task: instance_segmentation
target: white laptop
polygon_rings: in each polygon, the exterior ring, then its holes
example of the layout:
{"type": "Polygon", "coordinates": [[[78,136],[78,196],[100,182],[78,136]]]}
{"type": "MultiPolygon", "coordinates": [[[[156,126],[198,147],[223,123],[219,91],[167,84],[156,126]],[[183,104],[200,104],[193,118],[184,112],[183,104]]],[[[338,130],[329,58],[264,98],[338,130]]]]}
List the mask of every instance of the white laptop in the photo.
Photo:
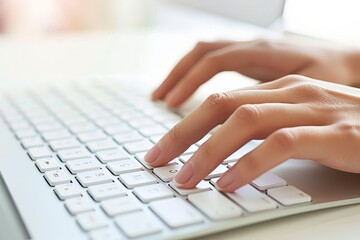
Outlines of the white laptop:
{"type": "Polygon", "coordinates": [[[180,115],[165,108],[159,103],[150,102],[145,84],[130,78],[106,81],[90,82],[82,85],[45,86],[32,89],[2,92],[0,104],[1,119],[0,124],[0,180],[0,239],[7,239],[139,239],[187,239],[240,227],[268,220],[306,212],[360,202],[360,175],[346,173],[327,168],[306,160],[290,160],[270,171],[234,193],[228,194],[217,191],[213,183],[244,154],[257,146],[260,141],[251,141],[228,158],[194,189],[184,190],[172,186],[171,181],[181,167],[209,136],[194,144],[183,154],[165,166],[153,169],[143,161],[144,153],[181,119],[180,115]]]}

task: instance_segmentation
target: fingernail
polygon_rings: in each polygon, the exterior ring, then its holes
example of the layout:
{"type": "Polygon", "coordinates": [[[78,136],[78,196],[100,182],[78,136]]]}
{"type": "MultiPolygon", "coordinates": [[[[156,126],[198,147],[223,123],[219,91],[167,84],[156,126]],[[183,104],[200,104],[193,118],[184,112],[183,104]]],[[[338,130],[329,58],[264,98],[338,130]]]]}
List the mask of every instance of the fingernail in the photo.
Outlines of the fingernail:
{"type": "Polygon", "coordinates": [[[158,145],[155,145],[152,149],[151,148],[145,156],[144,159],[146,162],[151,163],[155,161],[160,155],[161,151],[158,145]]]}
{"type": "Polygon", "coordinates": [[[177,175],[176,174],[175,181],[180,185],[184,184],[189,180],[190,180],[194,173],[194,167],[192,162],[189,162],[185,164],[177,175]]]}
{"type": "Polygon", "coordinates": [[[172,180],[172,184],[176,187],[182,188],[181,187],[183,184],[178,183],[175,178],[172,180]]]}
{"type": "Polygon", "coordinates": [[[221,177],[216,183],[217,188],[221,190],[222,189],[224,189],[231,184],[234,178],[233,174],[232,173],[228,171],[228,172],[221,177]]]}

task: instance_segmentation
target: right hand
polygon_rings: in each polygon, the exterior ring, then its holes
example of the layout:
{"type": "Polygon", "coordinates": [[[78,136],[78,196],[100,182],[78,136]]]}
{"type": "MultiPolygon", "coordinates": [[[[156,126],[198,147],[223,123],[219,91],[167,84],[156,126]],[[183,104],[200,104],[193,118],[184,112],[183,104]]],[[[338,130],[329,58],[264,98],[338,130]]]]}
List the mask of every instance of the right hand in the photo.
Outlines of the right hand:
{"type": "Polygon", "coordinates": [[[318,79],[349,85],[354,85],[353,72],[352,74],[354,53],[349,49],[338,49],[315,46],[297,45],[293,43],[288,43],[280,41],[262,40],[255,40],[244,42],[227,41],[209,42],[201,42],[180,61],[161,85],[153,92],[152,97],[155,100],[165,100],[166,104],[171,107],[176,107],[182,103],[195,92],[197,88],[219,72],[226,71],[234,71],[255,79],[265,82],[280,78],[289,74],[298,74],[318,79]]]}
{"type": "Polygon", "coordinates": [[[277,165],[289,159],[309,159],[333,169],[360,174],[360,90],[342,85],[321,81],[296,75],[289,75],[278,80],[224,93],[213,94],[202,104],[171,129],[145,156],[145,161],[155,167],[163,166],[180,155],[193,144],[197,142],[216,126],[223,124],[210,138],[205,141],[184,165],[175,178],[173,183],[178,187],[188,189],[194,188],[199,182],[207,176],[229,156],[253,139],[265,139],[260,145],[239,159],[236,164],[224,173],[217,183],[217,187],[223,191],[232,192],[253,180],[277,165]]]}

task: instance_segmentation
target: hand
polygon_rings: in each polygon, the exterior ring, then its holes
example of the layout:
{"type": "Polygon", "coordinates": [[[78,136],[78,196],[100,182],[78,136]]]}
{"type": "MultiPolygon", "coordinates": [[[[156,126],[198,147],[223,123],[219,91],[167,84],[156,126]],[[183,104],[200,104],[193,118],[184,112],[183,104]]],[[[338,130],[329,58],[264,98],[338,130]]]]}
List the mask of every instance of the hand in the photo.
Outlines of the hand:
{"type": "Polygon", "coordinates": [[[176,107],[187,99],[197,88],[219,72],[226,71],[235,71],[255,79],[265,82],[273,80],[291,74],[298,74],[318,79],[349,85],[357,85],[360,66],[360,54],[352,49],[338,49],[326,47],[299,45],[284,42],[265,40],[254,40],[256,41],[240,42],[224,41],[207,43],[201,42],[179,62],[159,88],[155,90],[152,96],[154,100],[165,100],[168,105],[172,107],[176,107]]]}
{"type": "Polygon", "coordinates": [[[175,179],[180,188],[193,188],[227,157],[253,139],[265,139],[261,145],[243,157],[218,180],[217,185],[221,190],[231,192],[249,182],[274,167],[290,158],[305,159],[310,159],[329,167],[348,172],[360,173],[360,90],[346,86],[314,80],[303,76],[290,75],[275,81],[265,83],[239,90],[211,95],[207,100],[166,134],[146,155],[145,160],[154,166],[161,166],[183,153],[190,145],[198,141],[213,128],[219,124],[223,124],[216,133],[203,144],[183,167],[175,179]]]}

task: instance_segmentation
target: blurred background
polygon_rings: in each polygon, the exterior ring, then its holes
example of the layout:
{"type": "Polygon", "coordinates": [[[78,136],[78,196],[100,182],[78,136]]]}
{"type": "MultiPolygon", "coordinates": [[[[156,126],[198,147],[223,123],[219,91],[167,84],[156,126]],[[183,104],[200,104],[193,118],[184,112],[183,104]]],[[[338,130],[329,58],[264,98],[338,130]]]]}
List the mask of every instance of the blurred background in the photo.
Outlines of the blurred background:
{"type": "Polygon", "coordinates": [[[285,36],[301,36],[347,44],[358,44],[360,37],[359,25],[360,19],[358,12],[360,1],[352,0],[297,0],[164,0],[4,0],[0,0],[0,83],[9,83],[11,79],[33,79],[37,80],[53,78],[59,79],[128,73],[143,73],[159,82],[186,51],[192,48],[197,41],[225,39],[244,40],[259,37],[281,38],[285,36]]]}
{"type": "MultiPolygon", "coordinates": [[[[174,5],[183,6],[223,16],[231,19],[243,21],[266,27],[276,27],[288,31],[338,41],[350,42],[359,39],[360,35],[357,29],[360,18],[358,12],[360,2],[355,0],[319,0],[315,1],[307,0],[298,1],[294,0],[225,0],[221,1],[211,0],[103,0],[55,0],[51,1],[43,0],[0,0],[0,29],[3,34],[28,34],[69,32],[82,31],[99,31],[137,30],[157,26],[171,25],[171,18],[167,19],[163,18],[167,9],[163,5],[174,5]],[[283,12],[282,23],[284,28],[280,28],[279,18],[283,12]]],[[[182,25],[176,25],[176,30],[185,31],[189,26],[185,20],[182,25]]]]}

